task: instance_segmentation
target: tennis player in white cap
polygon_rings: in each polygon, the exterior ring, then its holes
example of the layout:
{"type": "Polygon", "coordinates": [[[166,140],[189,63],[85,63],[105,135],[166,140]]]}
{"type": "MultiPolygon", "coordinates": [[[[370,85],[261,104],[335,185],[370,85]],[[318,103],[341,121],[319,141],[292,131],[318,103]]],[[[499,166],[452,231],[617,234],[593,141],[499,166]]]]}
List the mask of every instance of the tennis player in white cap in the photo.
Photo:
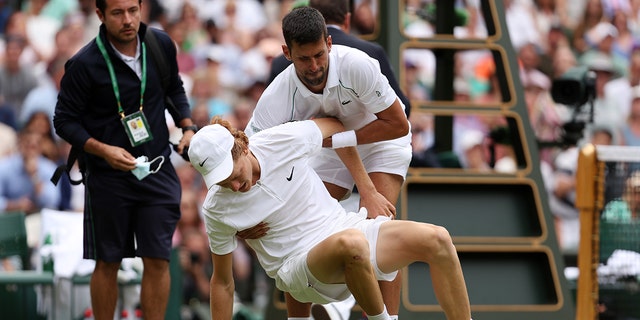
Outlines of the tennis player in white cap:
{"type": "MultiPolygon", "coordinates": [[[[287,123],[261,131],[249,138],[241,131],[232,128],[228,122],[217,117],[193,136],[189,150],[190,162],[202,175],[209,190],[203,205],[206,225],[214,268],[211,280],[211,314],[213,319],[231,319],[234,293],[234,282],[232,268],[232,252],[237,246],[236,232],[262,223],[268,227],[267,234],[257,239],[246,239],[247,244],[254,250],[261,265],[269,276],[274,279],[277,287],[301,302],[322,304],[343,300],[352,295],[371,320],[389,319],[377,280],[394,280],[397,270],[417,261],[428,263],[436,296],[448,320],[469,320],[471,316],[468,295],[459,260],[450,236],[445,228],[431,224],[393,219],[383,216],[368,220],[365,208],[356,213],[347,213],[337,200],[331,197],[320,178],[310,165],[310,161],[322,148],[322,140],[345,129],[337,119],[325,118],[287,123]]],[[[362,164],[356,152],[342,160],[362,164]]]]}

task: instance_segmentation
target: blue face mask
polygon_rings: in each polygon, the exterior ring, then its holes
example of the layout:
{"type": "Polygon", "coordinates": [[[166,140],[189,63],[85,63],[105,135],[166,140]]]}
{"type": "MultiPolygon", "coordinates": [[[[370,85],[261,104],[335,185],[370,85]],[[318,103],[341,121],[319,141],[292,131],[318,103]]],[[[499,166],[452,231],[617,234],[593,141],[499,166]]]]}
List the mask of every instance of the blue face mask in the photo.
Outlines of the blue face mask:
{"type": "Polygon", "coordinates": [[[156,173],[161,167],[164,161],[164,156],[159,156],[152,160],[148,162],[148,157],[144,156],[139,156],[141,157],[136,158],[136,168],[131,170],[132,174],[139,180],[143,179],[150,174],[156,173]],[[151,164],[157,161],[157,160],[161,160],[155,170],[151,170],[151,164]]]}

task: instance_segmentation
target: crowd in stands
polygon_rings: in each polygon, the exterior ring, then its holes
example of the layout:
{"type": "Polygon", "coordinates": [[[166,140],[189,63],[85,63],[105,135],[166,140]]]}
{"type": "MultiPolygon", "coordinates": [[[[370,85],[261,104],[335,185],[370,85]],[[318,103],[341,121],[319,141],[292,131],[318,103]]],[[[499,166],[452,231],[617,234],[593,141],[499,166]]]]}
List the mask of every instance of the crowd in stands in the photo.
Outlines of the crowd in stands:
{"type": "MultiPolygon", "coordinates": [[[[586,143],[633,146],[640,146],[639,112],[636,100],[640,100],[640,1],[634,0],[506,0],[503,1],[508,35],[518,58],[518,74],[523,93],[531,127],[539,146],[540,167],[548,194],[550,208],[556,220],[556,229],[561,249],[568,255],[575,255],[579,243],[579,222],[578,211],[575,207],[575,175],[579,147],[586,143]],[[562,136],[567,132],[562,126],[574,119],[576,106],[556,103],[551,94],[553,80],[581,67],[593,72],[594,78],[592,105],[593,117],[592,122],[588,112],[591,102],[582,106],[578,120],[588,123],[576,143],[566,144],[562,136]]],[[[455,167],[482,172],[492,169],[499,172],[512,172],[517,169],[511,144],[500,132],[509,128],[507,118],[483,113],[471,114],[463,113],[453,114],[453,152],[455,160],[434,153],[434,115],[414,112],[410,116],[413,132],[414,166],[437,167],[455,167]]],[[[473,105],[500,105],[505,102],[496,80],[499,76],[492,50],[479,49],[459,51],[455,54],[454,101],[473,105]]],[[[411,101],[430,101],[434,86],[436,58],[432,51],[420,48],[410,48],[403,51],[405,76],[401,81],[411,101]]],[[[464,12],[462,22],[456,21],[454,35],[458,38],[485,39],[495,35],[489,34],[481,12],[480,1],[455,1],[457,12],[464,12]]],[[[429,22],[433,15],[430,1],[408,0],[402,19],[406,34],[418,38],[428,38],[435,34],[435,26],[429,22]]],[[[632,166],[608,170],[617,183],[607,188],[605,202],[621,197],[623,182],[636,167],[632,166]]]]}
{"type": "MultiPolygon", "coordinates": [[[[595,72],[594,122],[587,126],[582,142],[621,145],[640,146],[640,0],[504,0],[508,33],[519,61],[519,80],[533,131],[539,141],[552,141],[561,138],[563,124],[570,120],[572,109],[554,102],[550,93],[552,81],[574,67],[584,66],[595,72]]],[[[51,192],[48,180],[57,164],[65,162],[69,146],[53,132],[51,123],[65,62],[98,34],[99,23],[93,0],[0,0],[0,211],[19,210],[31,213],[45,207],[58,210],[83,212],[82,187],[62,183],[51,192]],[[30,161],[33,151],[41,155],[31,173],[19,175],[9,167],[16,161],[30,161]],[[4,188],[8,180],[23,185],[21,190],[4,188]]],[[[216,114],[230,121],[233,127],[244,129],[266,84],[271,60],[281,53],[282,38],[280,20],[296,2],[292,0],[143,0],[144,22],[167,31],[178,47],[178,65],[191,106],[193,121],[201,128],[216,114]]],[[[429,154],[434,144],[434,116],[412,111],[410,118],[413,134],[414,166],[456,166],[470,170],[512,172],[516,169],[504,117],[485,114],[459,114],[454,117],[453,149],[455,162],[429,154]],[[493,160],[487,150],[494,150],[493,160]]],[[[174,245],[181,250],[180,260],[185,276],[185,304],[208,304],[208,282],[212,267],[200,208],[207,191],[200,177],[177,153],[171,160],[176,166],[183,188],[182,217],[174,237],[174,245]]],[[[562,250],[575,253],[579,234],[578,214],[573,203],[575,195],[576,146],[540,149],[540,162],[562,250]]],[[[454,97],[455,102],[474,104],[500,104],[503,100],[496,81],[498,76],[491,50],[466,50],[456,54],[454,97]]],[[[399,81],[410,101],[430,101],[434,89],[435,59],[431,50],[407,49],[402,52],[402,72],[395,70],[399,81]]],[[[435,32],[429,0],[405,0],[401,18],[404,35],[414,38],[430,38],[435,32]]],[[[456,7],[461,16],[454,31],[456,38],[489,38],[479,0],[457,0],[456,7]]],[[[265,284],[250,252],[237,250],[238,299],[251,304],[259,300],[253,293],[265,284]]],[[[173,140],[178,141],[181,133],[169,119],[173,140]]],[[[353,8],[363,9],[359,5],[383,0],[355,0],[353,8]]],[[[365,19],[353,25],[372,29],[365,19]]],[[[3,268],[11,268],[11,263],[2,263],[3,268]]],[[[193,320],[203,313],[194,311],[193,320]]]]}

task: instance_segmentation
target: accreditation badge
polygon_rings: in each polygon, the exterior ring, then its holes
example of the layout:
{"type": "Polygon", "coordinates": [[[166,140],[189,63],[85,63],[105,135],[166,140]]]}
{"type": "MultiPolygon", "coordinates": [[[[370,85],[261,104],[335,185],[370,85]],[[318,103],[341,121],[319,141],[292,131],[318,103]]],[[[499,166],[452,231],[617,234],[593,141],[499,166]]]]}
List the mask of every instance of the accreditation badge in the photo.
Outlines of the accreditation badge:
{"type": "Polygon", "coordinates": [[[147,120],[142,110],[140,110],[125,117],[121,119],[122,123],[124,127],[130,142],[133,148],[153,139],[147,120]]]}

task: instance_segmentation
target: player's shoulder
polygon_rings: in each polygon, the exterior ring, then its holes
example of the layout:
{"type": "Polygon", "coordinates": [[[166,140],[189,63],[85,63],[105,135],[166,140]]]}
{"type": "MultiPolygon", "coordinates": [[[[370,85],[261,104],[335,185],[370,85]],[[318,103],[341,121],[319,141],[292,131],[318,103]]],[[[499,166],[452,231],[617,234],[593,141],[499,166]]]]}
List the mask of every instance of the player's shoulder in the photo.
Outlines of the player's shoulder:
{"type": "Polygon", "coordinates": [[[261,96],[259,100],[274,100],[280,101],[280,104],[286,103],[291,99],[283,99],[290,95],[295,88],[295,83],[292,77],[295,73],[292,69],[294,65],[291,65],[288,67],[274,78],[272,82],[266,87],[261,96]]]}
{"type": "Polygon", "coordinates": [[[346,57],[369,57],[368,54],[361,50],[357,48],[345,45],[337,44],[333,44],[331,48],[331,52],[336,54],[337,56],[346,57]]]}

